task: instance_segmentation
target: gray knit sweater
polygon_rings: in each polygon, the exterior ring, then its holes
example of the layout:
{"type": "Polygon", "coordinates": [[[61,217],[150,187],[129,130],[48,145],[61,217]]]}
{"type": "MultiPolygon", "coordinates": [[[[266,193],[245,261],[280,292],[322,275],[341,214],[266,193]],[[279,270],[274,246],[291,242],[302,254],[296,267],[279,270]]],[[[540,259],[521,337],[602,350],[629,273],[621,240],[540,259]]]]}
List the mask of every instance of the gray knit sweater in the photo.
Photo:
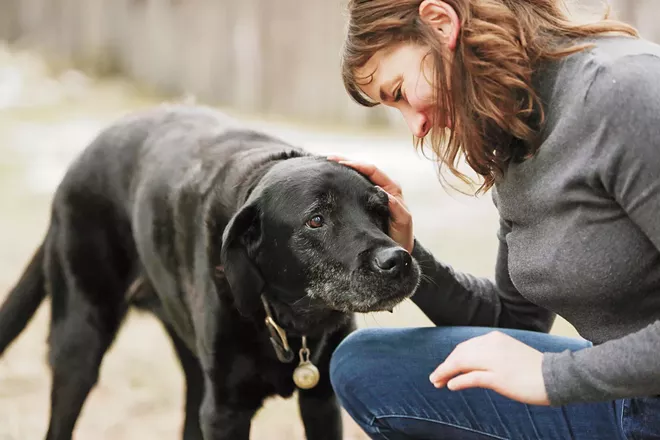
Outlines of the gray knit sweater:
{"type": "Polygon", "coordinates": [[[417,241],[413,253],[428,276],[412,299],[436,325],[476,325],[548,331],[557,313],[566,319],[595,346],[576,352],[544,353],[543,376],[552,405],[640,396],[660,396],[660,46],[620,36],[597,40],[597,46],[545,67],[539,79],[539,91],[546,110],[547,123],[542,134],[543,143],[534,158],[510,166],[504,179],[497,183],[492,195],[501,217],[500,241],[494,281],[461,273],[435,259],[417,241]]]}

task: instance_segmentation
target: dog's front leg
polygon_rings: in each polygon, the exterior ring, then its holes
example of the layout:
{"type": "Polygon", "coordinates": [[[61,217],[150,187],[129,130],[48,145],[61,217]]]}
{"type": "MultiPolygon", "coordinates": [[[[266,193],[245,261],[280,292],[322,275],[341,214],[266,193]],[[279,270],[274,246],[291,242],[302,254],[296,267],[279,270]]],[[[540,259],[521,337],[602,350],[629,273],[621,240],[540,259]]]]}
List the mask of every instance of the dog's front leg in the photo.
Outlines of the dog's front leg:
{"type": "Polygon", "coordinates": [[[204,440],[248,440],[250,436],[251,420],[259,406],[259,400],[249,398],[252,396],[244,396],[238,388],[231,383],[233,363],[227,359],[232,357],[232,353],[224,353],[218,358],[213,358],[204,360],[204,397],[200,409],[200,424],[204,440]]]}
{"type": "Polygon", "coordinates": [[[341,410],[330,382],[329,369],[331,355],[342,340],[354,329],[353,321],[331,335],[321,349],[322,353],[316,364],[320,374],[320,381],[314,388],[306,390],[300,390],[298,397],[299,408],[305,429],[307,440],[340,440],[343,436],[343,429],[341,415],[341,410]]]}
{"type": "Polygon", "coordinates": [[[235,336],[230,331],[236,327],[232,324],[233,318],[228,310],[222,306],[216,295],[208,295],[194,300],[193,312],[197,338],[198,355],[204,378],[204,395],[199,413],[199,419],[204,440],[249,440],[251,420],[259,406],[258,400],[254,404],[244,396],[232,381],[232,360],[235,356],[235,336]]]}
{"type": "Polygon", "coordinates": [[[342,424],[340,407],[337,401],[333,391],[325,389],[300,390],[298,398],[299,407],[305,430],[307,440],[338,440],[342,439],[342,424]]]}
{"type": "Polygon", "coordinates": [[[213,381],[207,379],[207,383],[206,394],[200,410],[200,421],[204,440],[248,440],[250,436],[251,420],[256,410],[239,408],[228,405],[219,399],[223,398],[216,393],[211,391],[216,385],[213,381]]]}

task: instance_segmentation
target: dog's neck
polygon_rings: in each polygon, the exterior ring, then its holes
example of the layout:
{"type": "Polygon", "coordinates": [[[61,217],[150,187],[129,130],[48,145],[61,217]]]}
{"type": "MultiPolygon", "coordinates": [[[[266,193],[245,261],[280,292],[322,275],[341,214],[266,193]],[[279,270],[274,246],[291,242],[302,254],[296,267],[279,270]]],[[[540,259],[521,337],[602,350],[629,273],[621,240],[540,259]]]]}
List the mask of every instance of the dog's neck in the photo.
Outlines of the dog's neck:
{"type": "MultiPolygon", "coordinates": [[[[299,351],[300,362],[293,372],[293,380],[296,386],[303,389],[309,389],[315,387],[318,383],[320,379],[320,374],[318,369],[311,360],[311,352],[307,344],[307,338],[305,334],[301,338],[301,347],[299,351]]],[[[291,348],[285,331],[275,322],[267,299],[262,295],[261,297],[266,314],[266,325],[271,335],[270,339],[278,359],[283,363],[291,363],[295,358],[295,354],[291,348]]],[[[318,353],[316,360],[318,362],[318,353]]]]}

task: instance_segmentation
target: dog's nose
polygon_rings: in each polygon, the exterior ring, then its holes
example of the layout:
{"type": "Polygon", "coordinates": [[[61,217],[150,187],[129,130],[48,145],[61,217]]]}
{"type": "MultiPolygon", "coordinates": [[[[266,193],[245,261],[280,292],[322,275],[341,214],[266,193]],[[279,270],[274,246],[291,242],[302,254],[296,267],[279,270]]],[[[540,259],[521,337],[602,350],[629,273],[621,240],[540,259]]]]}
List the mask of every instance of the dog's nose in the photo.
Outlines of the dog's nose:
{"type": "Polygon", "coordinates": [[[402,272],[406,267],[410,266],[412,260],[410,254],[400,247],[392,247],[379,250],[375,254],[373,261],[374,268],[376,271],[389,276],[395,276],[402,272]]]}

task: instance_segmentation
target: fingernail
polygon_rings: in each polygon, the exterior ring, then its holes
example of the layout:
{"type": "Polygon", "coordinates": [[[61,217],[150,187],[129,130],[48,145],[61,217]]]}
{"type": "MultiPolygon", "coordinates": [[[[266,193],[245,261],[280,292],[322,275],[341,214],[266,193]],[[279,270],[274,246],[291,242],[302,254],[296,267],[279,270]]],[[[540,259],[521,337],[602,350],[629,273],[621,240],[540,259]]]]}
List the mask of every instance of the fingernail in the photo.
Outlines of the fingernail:
{"type": "Polygon", "coordinates": [[[430,380],[434,387],[437,388],[441,388],[445,386],[445,383],[439,380],[430,380]]]}

